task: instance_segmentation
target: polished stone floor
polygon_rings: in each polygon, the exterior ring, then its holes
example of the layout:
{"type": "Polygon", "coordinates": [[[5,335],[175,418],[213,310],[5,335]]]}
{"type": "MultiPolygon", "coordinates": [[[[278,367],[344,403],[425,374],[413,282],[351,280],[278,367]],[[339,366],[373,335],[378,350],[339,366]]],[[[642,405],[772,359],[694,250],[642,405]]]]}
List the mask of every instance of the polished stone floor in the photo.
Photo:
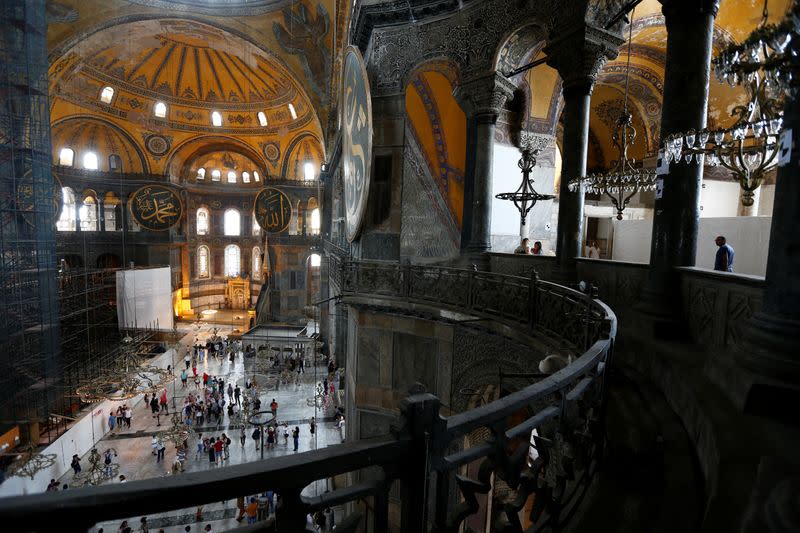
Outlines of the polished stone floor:
{"type": "MultiPolygon", "coordinates": [[[[333,417],[334,401],[327,402],[327,407],[314,406],[313,399],[315,384],[326,376],[326,368],[309,366],[296,384],[279,385],[277,390],[261,390],[260,395],[263,410],[267,409],[273,398],[279,403],[277,421],[288,421],[290,428],[300,426],[299,452],[341,443],[341,435],[333,417]],[[316,435],[311,435],[309,424],[311,417],[316,417],[318,423],[316,435]]],[[[151,448],[151,437],[171,423],[169,417],[154,418],[141,399],[134,407],[131,428],[117,428],[99,441],[96,447],[101,455],[110,447],[118,453],[115,460],[119,465],[118,475],[123,475],[130,481],[173,475],[170,471],[176,454],[174,445],[168,444],[165,459],[159,463],[151,448]]],[[[190,440],[190,449],[185,466],[186,473],[225,467],[210,463],[206,454],[196,455],[197,434],[218,437],[225,432],[231,439],[230,458],[226,463],[231,465],[260,460],[263,452],[256,449],[256,442],[251,438],[252,426],[246,430],[247,438],[244,446],[240,445],[238,421],[225,415],[219,425],[207,424],[195,429],[196,433],[190,440]]],[[[183,532],[187,524],[194,531],[200,531],[209,523],[215,531],[221,531],[242,525],[235,521],[236,499],[204,506],[202,522],[196,520],[196,509],[186,509],[147,517],[150,531],[183,532]]],[[[224,376],[225,382],[240,383],[244,394],[245,371],[252,376],[253,360],[237,357],[232,361],[206,358],[197,368],[199,376],[205,371],[211,376],[224,376]]],[[[170,414],[174,403],[180,409],[187,394],[197,391],[192,381],[184,389],[179,379],[168,387],[170,414]]],[[[182,343],[191,345],[196,337],[204,341],[212,327],[217,327],[221,336],[227,334],[231,329],[205,324],[199,332],[194,326],[185,326],[185,334],[182,343]]],[[[264,459],[294,453],[291,437],[286,444],[281,436],[274,448],[263,451],[264,459]]],[[[120,521],[96,525],[107,531],[117,531],[120,521]]],[[[140,516],[128,519],[134,531],[138,531],[140,516]]],[[[73,474],[71,470],[58,481],[70,484],[73,474]]],[[[82,458],[82,468],[87,469],[89,464],[87,455],[82,458]]],[[[184,363],[181,359],[175,362],[179,371],[184,363]]],[[[308,489],[325,490],[321,485],[308,489]]],[[[118,483],[117,478],[104,483],[118,483]]]]}

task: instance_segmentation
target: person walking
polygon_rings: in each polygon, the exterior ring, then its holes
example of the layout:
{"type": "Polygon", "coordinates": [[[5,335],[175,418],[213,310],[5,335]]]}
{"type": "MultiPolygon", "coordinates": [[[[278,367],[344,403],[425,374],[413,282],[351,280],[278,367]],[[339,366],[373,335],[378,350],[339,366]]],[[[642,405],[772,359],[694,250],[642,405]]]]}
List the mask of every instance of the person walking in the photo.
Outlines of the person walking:
{"type": "Polygon", "coordinates": [[[208,453],[210,463],[215,464],[216,460],[216,439],[215,437],[211,437],[209,441],[208,453]]]}
{"type": "Polygon", "coordinates": [[[239,437],[242,448],[244,448],[246,440],[246,434],[244,424],[240,429],[240,435],[239,437]]]}
{"type": "Polygon", "coordinates": [[[252,433],[252,437],[255,442],[255,449],[259,451],[259,447],[261,436],[261,431],[259,427],[256,427],[252,433]]]}
{"type": "Polygon", "coordinates": [[[296,426],[292,433],[294,449],[295,452],[298,451],[299,443],[299,437],[300,431],[298,426],[296,426]]]}
{"type": "Polygon", "coordinates": [[[237,496],[237,508],[239,512],[238,517],[237,515],[236,519],[237,522],[241,522],[243,519],[245,515],[245,499],[243,496],[239,496],[238,498],[237,496]]]}
{"type": "Polygon", "coordinates": [[[315,436],[316,426],[316,422],[315,417],[312,416],[311,420],[310,421],[310,432],[313,438],[314,434],[315,436]]]}
{"type": "Polygon", "coordinates": [[[205,453],[204,444],[205,444],[201,434],[198,433],[197,440],[197,447],[195,456],[195,460],[198,460],[203,453],[205,453]]]}
{"type": "Polygon", "coordinates": [[[108,421],[109,431],[113,431],[116,428],[117,424],[117,419],[113,411],[110,411],[109,417],[108,421]]]}
{"type": "Polygon", "coordinates": [[[112,453],[113,453],[111,449],[107,449],[104,454],[104,471],[105,477],[110,478],[113,474],[113,470],[111,466],[112,462],[112,453]]]}
{"type": "Polygon", "coordinates": [[[249,501],[250,501],[246,508],[247,520],[249,525],[255,524],[257,520],[257,516],[258,506],[255,497],[251,497],[249,501]]]}
{"type": "Polygon", "coordinates": [[[270,407],[273,417],[276,417],[277,415],[278,404],[275,399],[276,398],[273,398],[271,404],[270,402],[270,407]]]}
{"type": "Polygon", "coordinates": [[[241,390],[238,384],[235,388],[234,391],[234,397],[235,403],[236,405],[240,405],[240,400],[241,390]]]}
{"type": "Polygon", "coordinates": [[[214,463],[218,465],[222,462],[224,443],[224,433],[223,436],[216,439],[214,445],[215,459],[214,463]]]}
{"type": "Polygon", "coordinates": [[[73,470],[75,475],[79,474],[81,471],[80,460],[77,454],[74,454],[72,458],[71,467],[73,470]]]}
{"type": "Polygon", "coordinates": [[[726,238],[723,236],[716,236],[715,243],[718,247],[715,258],[714,269],[716,271],[720,271],[733,272],[734,258],[734,249],[726,242],[726,238]]]}
{"type": "Polygon", "coordinates": [[[159,401],[160,405],[160,409],[166,413],[164,414],[168,414],[167,393],[166,389],[165,387],[162,391],[161,396],[159,401]]]}
{"type": "Polygon", "coordinates": [[[183,370],[180,375],[182,386],[182,388],[186,388],[187,385],[188,375],[186,371],[187,370],[183,370]]]}
{"type": "Polygon", "coordinates": [[[132,411],[131,407],[127,406],[125,406],[124,417],[125,415],[125,421],[128,428],[131,428],[132,418],[132,411]]]}
{"type": "Polygon", "coordinates": [[[166,446],[163,440],[159,438],[158,442],[157,455],[157,463],[158,463],[164,459],[166,446]]]}

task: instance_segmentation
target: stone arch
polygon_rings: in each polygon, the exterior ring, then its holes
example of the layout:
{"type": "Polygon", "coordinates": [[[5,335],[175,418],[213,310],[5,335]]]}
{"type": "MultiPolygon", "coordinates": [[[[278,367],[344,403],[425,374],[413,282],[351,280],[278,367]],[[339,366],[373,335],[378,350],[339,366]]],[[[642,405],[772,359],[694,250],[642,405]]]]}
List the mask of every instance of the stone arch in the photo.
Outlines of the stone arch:
{"type": "MultiPolygon", "coordinates": [[[[296,169],[292,170],[292,158],[297,150],[303,145],[308,145],[312,151],[316,148],[320,166],[325,159],[325,151],[324,146],[318,136],[310,132],[303,132],[292,139],[287,147],[284,151],[280,172],[279,179],[297,179],[292,174],[296,174],[296,169]],[[309,140],[314,144],[309,144],[309,140]]],[[[316,168],[317,172],[319,172],[319,168],[316,168]]]]}
{"type": "Polygon", "coordinates": [[[54,160],[58,162],[58,152],[63,147],[68,147],[74,151],[73,167],[78,163],[79,153],[89,147],[97,152],[99,169],[102,170],[108,164],[110,155],[125,155],[122,166],[124,172],[149,174],[150,170],[147,158],[139,144],[130,133],[115,123],[95,115],[80,114],[67,116],[52,123],[51,127],[53,140],[52,145],[54,160]],[[107,143],[94,146],[87,146],[83,143],[107,143]]]}
{"type": "MultiPolygon", "coordinates": [[[[266,181],[268,164],[264,156],[247,143],[233,136],[219,135],[201,135],[189,139],[174,147],[165,164],[165,173],[174,180],[183,181],[190,177],[187,173],[189,167],[194,160],[206,154],[217,151],[228,151],[240,153],[255,162],[262,166],[263,172],[262,179],[266,181]]],[[[210,175],[206,174],[206,181],[210,180],[210,175]]]]}

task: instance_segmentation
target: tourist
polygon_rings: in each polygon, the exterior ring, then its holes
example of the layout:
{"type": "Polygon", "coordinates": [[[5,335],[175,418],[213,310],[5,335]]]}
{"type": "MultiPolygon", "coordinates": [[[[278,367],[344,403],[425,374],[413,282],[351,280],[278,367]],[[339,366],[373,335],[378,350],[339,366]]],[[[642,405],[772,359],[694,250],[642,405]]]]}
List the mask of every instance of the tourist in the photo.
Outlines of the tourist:
{"type": "Polygon", "coordinates": [[[59,484],[55,479],[51,479],[51,480],[46,489],[47,492],[51,492],[58,491],[59,484]]]}
{"type": "Polygon", "coordinates": [[[514,250],[514,254],[530,254],[529,239],[527,238],[523,238],[520,245],[514,250]]]}
{"type": "Polygon", "coordinates": [[[718,247],[715,258],[714,270],[717,271],[733,272],[734,258],[734,249],[726,242],[726,238],[723,236],[717,236],[715,242],[718,247]]]}
{"type": "Polygon", "coordinates": [[[270,449],[274,447],[275,441],[275,430],[274,426],[270,425],[269,424],[267,431],[267,448],[270,449]]]}
{"type": "Polygon", "coordinates": [[[120,475],[119,478],[119,482],[120,484],[125,483],[127,483],[127,480],[125,475],[120,475]]]}
{"type": "Polygon", "coordinates": [[[188,348],[187,349],[185,354],[184,361],[186,366],[186,370],[188,370],[190,367],[191,363],[191,359],[190,354],[188,348]]]}
{"type": "Polygon", "coordinates": [[[228,385],[227,392],[230,403],[234,401],[233,395],[234,397],[234,391],[233,386],[230,382],[228,385]]]}
{"type": "Polygon", "coordinates": [[[238,496],[237,499],[237,508],[239,512],[238,517],[237,515],[236,520],[237,522],[241,522],[243,519],[245,515],[245,500],[244,496],[238,496]]]}
{"type": "Polygon", "coordinates": [[[116,428],[117,424],[117,417],[115,416],[113,411],[110,411],[109,417],[108,421],[109,431],[113,431],[116,428]]]}
{"type": "Polygon", "coordinates": [[[589,243],[586,253],[586,257],[593,259],[600,259],[600,249],[596,241],[592,239],[589,243]]]}
{"type": "Polygon", "coordinates": [[[225,433],[222,433],[221,439],[222,441],[222,460],[229,459],[229,446],[231,442],[225,433]]]}
{"type": "Polygon", "coordinates": [[[255,497],[251,497],[249,503],[246,508],[247,520],[248,524],[255,524],[257,520],[258,505],[257,505],[255,497]]]}
{"type": "Polygon", "coordinates": [[[216,437],[212,437],[210,442],[209,455],[209,462],[214,464],[218,464],[219,458],[221,454],[222,450],[222,443],[220,439],[216,437]]]}
{"type": "Polygon", "coordinates": [[[143,516],[140,520],[140,532],[143,533],[148,533],[149,529],[147,523],[147,518],[143,516]]]}
{"type": "Polygon", "coordinates": [[[127,520],[123,520],[118,529],[119,532],[121,532],[127,529],[129,530],[131,528],[129,528],[127,520]]]}
{"type": "Polygon", "coordinates": [[[241,446],[244,448],[246,440],[246,434],[244,424],[240,429],[240,437],[239,435],[241,446]]]}
{"type": "Polygon", "coordinates": [[[531,255],[542,255],[542,243],[539,241],[535,241],[533,247],[530,251],[531,255]]]}
{"type": "Polygon", "coordinates": [[[278,404],[275,399],[276,398],[273,398],[271,403],[270,404],[270,408],[273,416],[274,418],[277,414],[278,404]]]}
{"type": "Polygon", "coordinates": [[[345,441],[345,418],[343,414],[339,415],[338,426],[340,432],[341,442],[344,443],[345,441]]]}
{"type": "Polygon", "coordinates": [[[158,439],[154,434],[151,438],[151,441],[152,455],[157,455],[158,445],[158,439]]]}
{"type": "Polygon", "coordinates": [[[316,425],[316,421],[314,416],[313,415],[310,421],[310,433],[313,437],[315,435],[316,425]]]}
{"type": "Polygon", "coordinates": [[[112,462],[112,453],[113,453],[111,449],[107,449],[104,454],[104,473],[107,478],[110,478],[113,474],[113,470],[111,466],[112,462]]]}
{"type": "Polygon", "coordinates": [[[212,527],[211,524],[207,524],[204,529],[204,532],[207,533],[213,533],[212,527]]]}
{"type": "Polygon", "coordinates": [[[257,521],[263,521],[267,519],[268,515],[268,507],[269,503],[264,493],[260,493],[257,498],[257,521]]]}
{"type": "Polygon", "coordinates": [[[328,393],[328,379],[326,375],[323,380],[323,393],[326,397],[328,393]]]}
{"type": "Polygon", "coordinates": [[[165,412],[165,414],[168,414],[167,393],[166,389],[165,387],[162,391],[161,396],[159,401],[161,410],[165,412]]]}
{"type": "Polygon", "coordinates": [[[131,407],[127,406],[125,406],[124,414],[125,418],[125,421],[128,428],[131,428],[132,418],[132,411],[131,407]]]}
{"type": "Polygon", "coordinates": [[[199,459],[201,455],[205,453],[206,439],[203,439],[202,434],[198,433],[197,438],[197,447],[196,451],[195,460],[199,459]]]}
{"type": "Polygon", "coordinates": [[[261,431],[259,427],[256,427],[252,433],[252,437],[255,442],[255,449],[259,451],[259,445],[261,437],[261,431]]]}
{"type": "Polygon", "coordinates": [[[71,467],[73,470],[75,475],[76,475],[81,472],[80,460],[77,454],[74,454],[72,458],[71,467]]]}
{"type": "Polygon", "coordinates": [[[124,415],[123,406],[119,405],[116,411],[116,425],[121,428],[124,423],[124,415]]]}
{"type": "Polygon", "coordinates": [[[295,452],[298,451],[299,443],[299,437],[300,431],[298,426],[296,426],[292,433],[294,449],[295,452]]]}
{"type": "Polygon", "coordinates": [[[183,370],[180,375],[182,386],[184,389],[187,385],[188,375],[186,371],[187,370],[183,370]]]}
{"type": "Polygon", "coordinates": [[[166,447],[165,444],[162,439],[159,438],[158,442],[157,453],[157,463],[158,463],[162,460],[164,460],[165,451],[166,447]]]}
{"type": "Polygon", "coordinates": [[[236,405],[240,405],[240,400],[241,390],[238,384],[237,384],[234,390],[234,400],[236,405]]]}
{"type": "Polygon", "coordinates": [[[155,394],[153,394],[153,396],[150,401],[149,405],[151,409],[151,413],[154,415],[158,414],[159,410],[159,402],[155,394]]]}
{"type": "Polygon", "coordinates": [[[284,444],[288,446],[289,431],[288,422],[284,422],[283,427],[284,444]]]}

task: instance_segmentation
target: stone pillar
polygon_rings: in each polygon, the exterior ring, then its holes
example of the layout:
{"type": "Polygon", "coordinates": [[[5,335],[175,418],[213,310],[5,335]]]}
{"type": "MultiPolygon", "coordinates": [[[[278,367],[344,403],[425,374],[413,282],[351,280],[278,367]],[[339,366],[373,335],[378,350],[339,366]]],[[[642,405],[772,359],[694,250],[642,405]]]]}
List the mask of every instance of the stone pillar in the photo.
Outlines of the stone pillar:
{"type": "Polygon", "coordinates": [[[465,81],[455,88],[454,95],[464,110],[467,117],[467,150],[465,174],[464,208],[462,225],[461,250],[474,258],[491,249],[492,179],[493,151],[495,124],[506,100],[513,98],[515,86],[499,73],[492,72],[465,81]]]}
{"type": "MultiPolygon", "coordinates": [[[[674,336],[675,318],[680,316],[679,279],[675,267],[695,265],[700,213],[700,194],[704,167],[695,160],[688,164],[682,160],[671,164],[669,174],[663,177],[663,193],[655,202],[649,277],[640,309],[652,320],[657,330],[674,336]]],[[[668,33],[660,139],[666,139],[669,135],[694,129],[698,131],[706,127],[713,26],[719,4],[719,0],[662,0],[664,17],[668,33]]],[[[710,242],[703,245],[713,246],[710,242]]]]}
{"type": "Polygon", "coordinates": [[[76,195],[75,199],[76,199],[74,206],[75,228],[76,233],[81,231],[80,209],[83,205],[83,201],[82,198],[79,199],[76,195]]]}
{"type": "Polygon", "coordinates": [[[548,57],[547,63],[558,71],[561,77],[565,103],[563,114],[564,127],[563,148],[563,160],[559,192],[559,206],[557,236],[557,279],[564,282],[574,282],[576,277],[576,258],[582,256],[584,196],[584,188],[572,193],[568,187],[570,179],[586,175],[591,94],[598,74],[605,61],[617,56],[617,50],[623,41],[619,36],[599,28],[583,25],[574,31],[560,36],[550,42],[545,50],[548,57]]]}
{"type": "Polygon", "coordinates": [[[98,231],[102,232],[106,232],[105,221],[105,207],[104,200],[98,196],[97,201],[97,211],[98,231]]]}
{"type": "Polygon", "coordinates": [[[792,132],[792,149],[790,162],[778,169],[777,175],[762,309],[751,318],[742,336],[738,356],[741,365],[755,374],[745,405],[756,412],[765,408],[786,413],[793,411],[800,393],[800,352],[797,341],[800,337],[800,224],[800,179],[800,101],[788,101],[785,107],[784,127],[792,132]],[[791,397],[780,391],[793,390],[791,397]]]}

